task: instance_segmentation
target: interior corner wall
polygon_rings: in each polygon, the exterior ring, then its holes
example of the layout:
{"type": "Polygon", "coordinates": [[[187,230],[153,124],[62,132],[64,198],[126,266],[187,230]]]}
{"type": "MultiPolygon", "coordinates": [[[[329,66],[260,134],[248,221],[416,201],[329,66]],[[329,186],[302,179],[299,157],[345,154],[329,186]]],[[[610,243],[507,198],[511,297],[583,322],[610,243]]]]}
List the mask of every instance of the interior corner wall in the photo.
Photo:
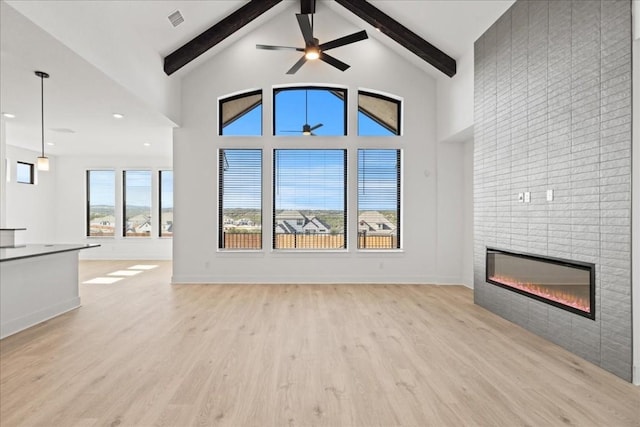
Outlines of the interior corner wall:
{"type": "Polygon", "coordinates": [[[33,243],[38,244],[55,242],[57,219],[56,200],[55,191],[57,184],[56,170],[58,166],[57,157],[49,155],[50,171],[38,171],[35,166],[36,160],[40,153],[18,147],[6,145],[6,155],[9,165],[9,181],[6,185],[5,228],[27,228],[20,232],[20,240],[26,243],[33,243]],[[35,184],[16,183],[16,165],[17,161],[34,164],[35,184]]]}
{"type": "Polygon", "coordinates": [[[631,214],[632,97],[631,92],[631,4],[630,0],[564,1],[519,0],[475,43],[474,148],[474,294],[476,303],[556,343],[628,381],[632,379],[631,214]],[[485,252],[487,246],[596,264],[595,321],[487,283],[485,279],[485,252]],[[518,203],[518,193],[530,191],[531,203],[518,203]],[[546,201],[546,189],[554,190],[554,201],[546,201]]]}
{"type": "MultiPolygon", "coordinates": [[[[438,204],[446,197],[455,198],[447,202],[459,206],[461,179],[441,179],[441,175],[462,169],[462,160],[444,153],[439,157],[436,137],[436,84],[432,78],[372,38],[333,51],[336,57],[352,65],[347,71],[341,72],[322,62],[307,63],[294,76],[285,73],[298,59],[299,53],[256,50],[257,43],[283,44],[300,39],[299,29],[292,12],[280,14],[183,77],[182,127],[174,131],[175,227],[173,266],[173,283],[461,283],[461,257],[438,257],[442,234],[455,235],[461,226],[454,215],[438,215],[438,204]],[[291,251],[270,249],[270,233],[272,222],[272,161],[274,147],[303,148],[316,147],[331,148],[348,146],[350,163],[348,183],[349,239],[353,243],[356,237],[357,183],[354,168],[358,147],[385,147],[390,140],[403,151],[403,200],[402,205],[403,251],[357,251],[352,243],[346,251],[291,251]],[[231,251],[218,249],[217,153],[220,148],[259,148],[263,150],[263,249],[259,251],[231,251]],[[348,89],[348,137],[277,137],[272,135],[272,92],[274,85],[292,85],[297,84],[339,85],[348,89]],[[398,137],[357,137],[357,91],[362,87],[402,97],[404,106],[403,135],[398,137]],[[263,89],[263,137],[222,137],[217,135],[217,98],[249,89],[263,89]],[[446,157],[446,173],[439,161],[446,157]]],[[[317,14],[314,25],[330,38],[352,33],[359,29],[333,12],[326,9],[317,14]]],[[[448,253],[460,251],[461,243],[458,235],[446,244],[448,253]]]]}
{"type": "Polygon", "coordinates": [[[472,134],[471,130],[473,125],[474,101],[473,95],[474,91],[474,52],[472,48],[457,60],[457,71],[455,76],[451,78],[444,76],[437,79],[437,138],[439,142],[459,141],[467,140],[472,134]]]}

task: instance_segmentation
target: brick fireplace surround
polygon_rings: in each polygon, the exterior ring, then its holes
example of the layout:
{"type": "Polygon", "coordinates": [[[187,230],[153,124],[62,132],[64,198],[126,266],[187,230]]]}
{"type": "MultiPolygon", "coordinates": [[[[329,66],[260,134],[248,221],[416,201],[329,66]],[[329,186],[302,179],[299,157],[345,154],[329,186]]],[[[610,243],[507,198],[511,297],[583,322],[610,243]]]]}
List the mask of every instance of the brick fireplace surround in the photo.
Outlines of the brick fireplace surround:
{"type": "Polygon", "coordinates": [[[474,295],[476,303],[557,344],[628,381],[632,380],[631,251],[631,122],[632,118],[631,77],[631,0],[567,1],[518,0],[475,44],[474,209],[474,295]],[[595,321],[487,283],[485,279],[485,256],[486,246],[596,264],[595,321]],[[531,202],[519,201],[519,193],[529,193],[531,202]],[[553,190],[553,200],[547,201],[547,190],[553,190]]]}

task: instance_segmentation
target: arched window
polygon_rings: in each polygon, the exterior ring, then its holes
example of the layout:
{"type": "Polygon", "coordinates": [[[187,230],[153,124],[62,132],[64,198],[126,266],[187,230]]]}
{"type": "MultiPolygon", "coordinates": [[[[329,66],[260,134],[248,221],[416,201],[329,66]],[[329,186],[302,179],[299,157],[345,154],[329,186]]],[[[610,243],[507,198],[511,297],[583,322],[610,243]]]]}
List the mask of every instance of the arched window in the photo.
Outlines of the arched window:
{"type": "Polygon", "coordinates": [[[258,136],[262,135],[262,90],[257,90],[236,95],[225,98],[219,100],[219,134],[226,136],[232,135],[241,136],[258,136]]]}
{"type": "Polygon", "coordinates": [[[343,136],[347,134],[347,122],[346,117],[347,93],[346,89],[326,87],[290,87],[286,88],[279,88],[274,90],[274,135],[299,136],[343,136]]]}
{"type": "Polygon", "coordinates": [[[386,136],[400,135],[401,128],[400,124],[401,112],[401,101],[396,99],[379,94],[363,91],[358,91],[358,136],[386,136]]]}

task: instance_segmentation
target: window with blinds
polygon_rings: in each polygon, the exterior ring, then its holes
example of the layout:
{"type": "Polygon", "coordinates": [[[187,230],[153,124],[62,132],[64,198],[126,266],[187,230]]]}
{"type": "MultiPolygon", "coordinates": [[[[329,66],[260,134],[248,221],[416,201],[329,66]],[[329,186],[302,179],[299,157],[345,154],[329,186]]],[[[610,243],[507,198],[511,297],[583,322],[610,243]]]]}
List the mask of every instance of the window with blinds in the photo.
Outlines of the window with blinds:
{"type": "Polygon", "coordinates": [[[343,149],[275,149],[274,153],[273,182],[273,249],[343,249],[347,247],[346,232],[347,209],[346,202],[347,152],[343,149]]]}
{"type": "Polygon", "coordinates": [[[152,176],[152,172],[148,170],[125,170],[123,173],[123,236],[128,237],[150,237],[152,227],[151,222],[152,176]]]}
{"type": "Polygon", "coordinates": [[[219,154],[219,249],[262,249],[262,149],[220,149],[219,154]]]}
{"type": "Polygon", "coordinates": [[[400,135],[401,101],[381,94],[359,91],[358,94],[358,136],[389,136],[400,135]]]}
{"type": "Polygon", "coordinates": [[[115,181],[116,175],[114,170],[87,170],[86,174],[87,208],[86,235],[90,237],[111,237],[115,236],[115,224],[116,220],[115,215],[115,181]]]}
{"type": "Polygon", "coordinates": [[[236,95],[219,100],[219,134],[226,136],[234,135],[239,136],[258,136],[262,135],[262,90],[257,90],[236,95]]]}
{"type": "Polygon", "coordinates": [[[401,247],[400,237],[401,201],[401,150],[393,149],[358,149],[358,249],[397,249],[401,247]]]}

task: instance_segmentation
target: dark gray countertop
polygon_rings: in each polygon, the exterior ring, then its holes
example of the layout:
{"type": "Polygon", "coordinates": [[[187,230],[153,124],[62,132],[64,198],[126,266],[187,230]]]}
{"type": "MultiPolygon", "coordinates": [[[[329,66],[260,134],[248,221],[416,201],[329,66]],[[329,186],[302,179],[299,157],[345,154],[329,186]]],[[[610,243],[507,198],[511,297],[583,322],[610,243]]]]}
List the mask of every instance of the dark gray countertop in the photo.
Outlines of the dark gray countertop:
{"type": "Polygon", "coordinates": [[[99,244],[29,244],[21,246],[2,248],[0,250],[0,262],[40,256],[85,249],[99,247],[99,244]]]}

